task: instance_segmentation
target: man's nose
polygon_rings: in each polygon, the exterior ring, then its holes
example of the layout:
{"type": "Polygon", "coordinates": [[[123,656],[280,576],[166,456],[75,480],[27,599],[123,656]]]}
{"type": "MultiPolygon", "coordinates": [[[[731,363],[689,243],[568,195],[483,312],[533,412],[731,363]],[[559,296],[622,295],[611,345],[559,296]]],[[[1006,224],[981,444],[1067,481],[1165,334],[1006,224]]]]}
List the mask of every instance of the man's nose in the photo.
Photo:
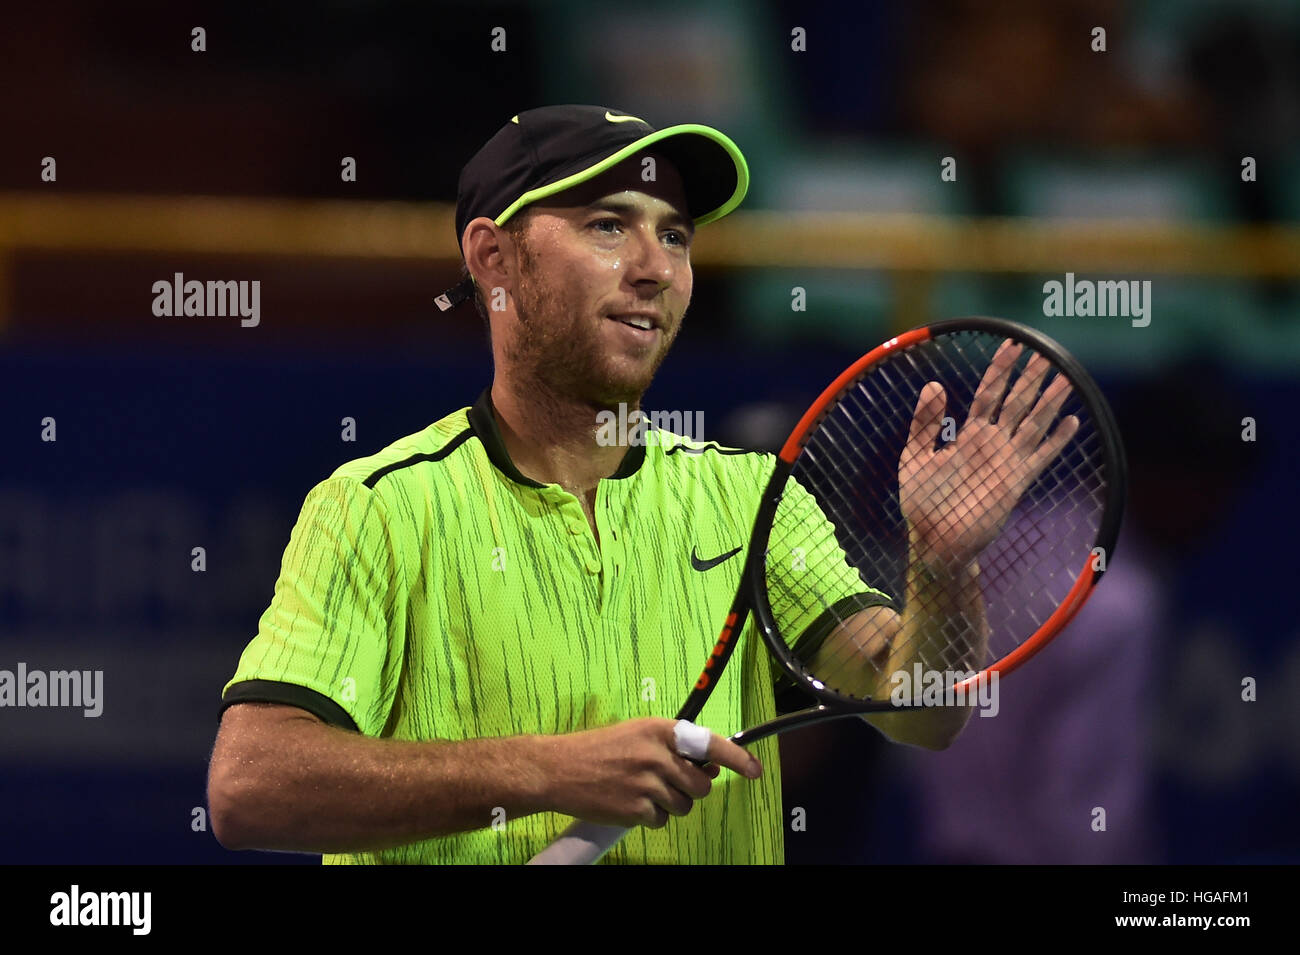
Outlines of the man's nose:
{"type": "Polygon", "coordinates": [[[669,252],[663,245],[656,231],[652,229],[636,230],[633,252],[629,255],[629,277],[633,282],[654,281],[661,290],[671,285],[676,277],[676,266],[669,252]]]}

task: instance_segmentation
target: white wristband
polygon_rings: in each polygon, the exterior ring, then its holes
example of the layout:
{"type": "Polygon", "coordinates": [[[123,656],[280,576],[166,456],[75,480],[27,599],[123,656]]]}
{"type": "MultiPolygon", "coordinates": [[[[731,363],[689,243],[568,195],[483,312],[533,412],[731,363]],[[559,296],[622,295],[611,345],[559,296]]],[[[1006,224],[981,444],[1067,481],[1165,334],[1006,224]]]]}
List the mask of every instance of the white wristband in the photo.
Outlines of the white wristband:
{"type": "Polygon", "coordinates": [[[679,720],[675,726],[674,732],[677,751],[683,757],[695,760],[708,760],[708,749],[712,734],[710,730],[686,720],[679,720]]]}

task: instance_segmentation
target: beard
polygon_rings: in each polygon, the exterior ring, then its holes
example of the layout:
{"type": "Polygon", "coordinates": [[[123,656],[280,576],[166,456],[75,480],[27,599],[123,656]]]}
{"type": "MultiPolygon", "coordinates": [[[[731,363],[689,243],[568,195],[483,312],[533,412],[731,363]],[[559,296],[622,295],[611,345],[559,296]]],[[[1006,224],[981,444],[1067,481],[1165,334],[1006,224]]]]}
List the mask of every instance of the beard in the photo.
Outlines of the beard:
{"type": "Polygon", "coordinates": [[[661,341],[654,356],[629,363],[609,354],[604,342],[601,325],[610,319],[587,312],[581,291],[562,281],[555,287],[548,287],[538,280],[533,258],[526,246],[516,240],[519,247],[519,279],[514,299],[519,328],[504,349],[517,379],[535,394],[549,392],[558,397],[575,399],[599,408],[616,408],[621,402],[636,408],[667,354],[681,325],[680,319],[671,330],[661,329],[661,341]]]}

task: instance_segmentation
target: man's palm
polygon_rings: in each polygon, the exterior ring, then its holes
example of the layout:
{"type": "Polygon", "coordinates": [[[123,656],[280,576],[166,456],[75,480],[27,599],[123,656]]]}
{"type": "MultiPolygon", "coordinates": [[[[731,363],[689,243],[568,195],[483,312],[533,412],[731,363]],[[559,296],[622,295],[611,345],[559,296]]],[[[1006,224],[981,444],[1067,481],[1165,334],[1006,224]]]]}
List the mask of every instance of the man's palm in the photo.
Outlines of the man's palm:
{"type": "Polygon", "coordinates": [[[944,388],[935,381],[923,387],[899,466],[900,505],[918,557],[934,572],[952,573],[970,564],[997,535],[1023,493],[1066,445],[1079,426],[1077,417],[1066,417],[1047,440],[1043,440],[1070,392],[1068,380],[1058,375],[1039,398],[1038,393],[1051,363],[1035,354],[1008,395],[1012,369],[1022,349],[1006,340],[994,356],[973,399],[969,416],[953,440],[935,452],[934,446],[942,425],[946,403],[944,388]],[[1005,394],[996,422],[992,418],[1005,394]]]}

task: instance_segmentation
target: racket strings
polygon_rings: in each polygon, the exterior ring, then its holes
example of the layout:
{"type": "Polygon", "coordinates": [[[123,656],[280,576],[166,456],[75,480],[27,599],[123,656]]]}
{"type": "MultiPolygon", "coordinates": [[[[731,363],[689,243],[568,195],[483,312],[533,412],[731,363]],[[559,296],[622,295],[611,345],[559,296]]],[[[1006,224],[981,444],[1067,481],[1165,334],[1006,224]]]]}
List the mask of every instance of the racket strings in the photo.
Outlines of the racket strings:
{"type": "MultiPolygon", "coordinates": [[[[1101,467],[1102,441],[1081,397],[1071,393],[1038,441],[1048,441],[1067,416],[1079,418],[1078,430],[1021,495],[978,558],[977,601],[965,609],[940,587],[908,586],[909,564],[918,582],[927,571],[910,552],[909,531],[899,498],[899,468],[922,387],[931,380],[945,387],[945,419],[934,447],[941,453],[968,422],[972,402],[1002,337],[966,330],[898,350],[842,390],[824,412],[801,452],[776,514],[769,543],[768,593],[794,663],[832,690],[857,699],[882,695],[900,666],[940,672],[948,684],[1003,657],[1041,630],[1082,572],[1100,522],[1106,489],[1101,467]],[[872,609],[867,605],[886,601],[902,618],[872,609]]],[[[979,471],[961,486],[915,487],[917,495],[933,491],[959,513],[996,502],[1004,494],[979,471]]],[[[1031,356],[1027,347],[990,412],[990,421],[997,423],[1031,356]]],[[[1034,400],[1044,393],[1059,370],[1052,369],[1035,388],[1034,400]]]]}

